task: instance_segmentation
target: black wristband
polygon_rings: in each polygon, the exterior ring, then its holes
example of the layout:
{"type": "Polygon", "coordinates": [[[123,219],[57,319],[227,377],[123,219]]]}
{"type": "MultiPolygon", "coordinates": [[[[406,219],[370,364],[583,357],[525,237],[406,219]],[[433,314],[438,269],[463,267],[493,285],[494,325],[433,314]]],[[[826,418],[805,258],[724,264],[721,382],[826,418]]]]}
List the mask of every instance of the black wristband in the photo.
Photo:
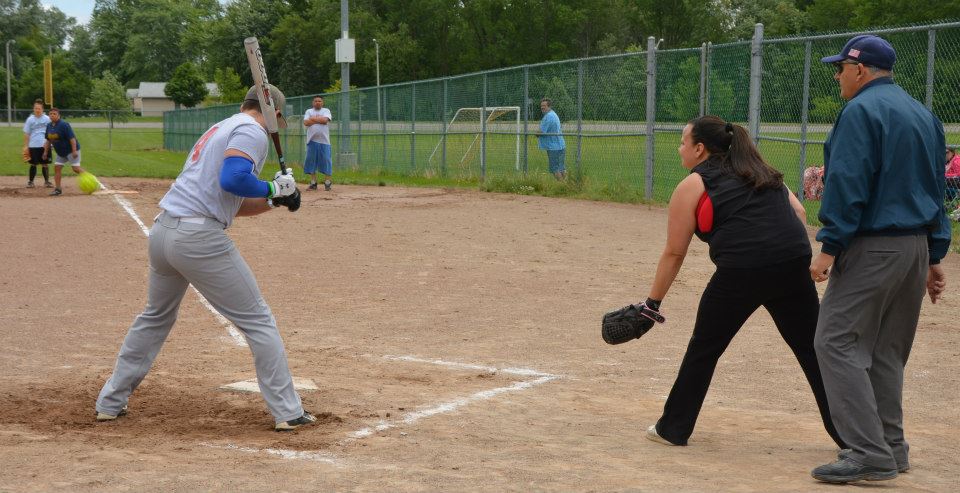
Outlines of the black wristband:
{"type": "Polygon", "coordinates": [[[655,300],[651,298],[648,297],[645,302],[645,305],[652,309],[656,311],[659,311],[662,300],[655,300]]]}

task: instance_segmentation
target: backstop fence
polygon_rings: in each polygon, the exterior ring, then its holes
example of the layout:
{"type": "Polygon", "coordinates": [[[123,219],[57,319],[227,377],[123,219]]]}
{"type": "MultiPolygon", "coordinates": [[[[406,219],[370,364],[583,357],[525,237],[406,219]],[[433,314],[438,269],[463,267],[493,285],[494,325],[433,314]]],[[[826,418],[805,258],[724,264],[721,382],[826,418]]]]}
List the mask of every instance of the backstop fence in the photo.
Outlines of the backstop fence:
{"type": "MultiPolygon", "coordinates": [[[[331,127],[335,169],[480,179],[521,177],[548,173],[547,155],[537,148],[541,98],[550,98],[562,122],[568,173],[588,186],[626,190],[645,200],[664,201],[687,172],[680,166],[676,151],[682,126],[691,118],[710,113],[746,126],[769,163],[783,171],[792,189],[798,192],[803,168],[821,163],[823,142],[842,104],[832,66],[820,63],[820,57],[836,54],[855,32],[772,39],[763,38],[763,26],[758,24],[751,40],[681,49],[658,49],[652,37],[643,52],[535,64],[435,79],[379,86],[322,95],[334,118],[331,127]]],[[[894,80],[945,122],[948,144],[960,145],[960,22],[868,31],[888,38],[897,51],[894,80]]],[[[166,112],[163,121],[165,149],[187,151],[209,126],[237,111],[237,104],[166,112]]],[[[285,113],[290,125],[281,135],[288,163],[302,163],[305,151],[304,111],[310,107],[313,95],[288,97],[285,113]]]]}

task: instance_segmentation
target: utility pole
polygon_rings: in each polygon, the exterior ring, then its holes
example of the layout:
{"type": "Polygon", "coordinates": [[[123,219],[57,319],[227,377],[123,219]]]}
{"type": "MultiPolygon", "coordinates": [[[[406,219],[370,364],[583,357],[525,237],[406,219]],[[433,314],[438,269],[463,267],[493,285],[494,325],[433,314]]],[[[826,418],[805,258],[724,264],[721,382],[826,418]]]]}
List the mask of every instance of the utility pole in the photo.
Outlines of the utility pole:
{"type": "Polygon", "coordinates": [[[355,63],[355,41],[349,37],[349,18],[348,14],[349,0],[341,0],[341,29],[342,35],[340,39],[336,40],[336,62],[341,64],[341,80],[340,117],[341,124],[340,129],[340,136],[339,165],[344,166],[354,166],[356,155],[352,151],[350,140],[350,63],[355,63]]]}
{"type": "Polygon", "coordinates": [[[382,119],[381,118],[380,97],[380,81],[379,58],[379,45],[378,41],[374,37],[373,41],[375,45],[376,61],[376,80],[377,92],[378,120],[382,119]]]}

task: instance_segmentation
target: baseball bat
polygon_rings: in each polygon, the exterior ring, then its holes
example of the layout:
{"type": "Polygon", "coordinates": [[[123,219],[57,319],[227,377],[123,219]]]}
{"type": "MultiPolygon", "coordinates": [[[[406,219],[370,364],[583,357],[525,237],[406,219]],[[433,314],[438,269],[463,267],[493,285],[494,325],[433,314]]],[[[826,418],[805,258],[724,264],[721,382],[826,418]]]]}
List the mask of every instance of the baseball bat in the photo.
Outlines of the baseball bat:
{"type": "Polygon", "coordinates": [[[244,45],[254,84],[257,89],[261,112],[264,118],[268,132],[271,136],[278,158],[281,171],[286,175],[286,167],[278,133],[279,129],[275,105],[268,87],[268,79],[257,37],[249,37],[244,40],[244,45]]]}

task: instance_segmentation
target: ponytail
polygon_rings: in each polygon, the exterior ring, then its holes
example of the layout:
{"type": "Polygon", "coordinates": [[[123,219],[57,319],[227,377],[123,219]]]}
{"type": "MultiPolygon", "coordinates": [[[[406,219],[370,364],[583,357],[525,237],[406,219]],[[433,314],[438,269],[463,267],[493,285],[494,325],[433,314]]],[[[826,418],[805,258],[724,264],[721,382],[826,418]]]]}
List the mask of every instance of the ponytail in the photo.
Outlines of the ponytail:
{"type": "Polygon", "coordinates": [[[702,143],[712,156],[720,158],[722,166],[739,176],[756,189],[780,189],[783,185],[783,174],[766,163],[753,143],[746,129],[739,125],[733,124],[715,116],[710,115],[690,120],[692,138],[694,143],[702,143]]]}

